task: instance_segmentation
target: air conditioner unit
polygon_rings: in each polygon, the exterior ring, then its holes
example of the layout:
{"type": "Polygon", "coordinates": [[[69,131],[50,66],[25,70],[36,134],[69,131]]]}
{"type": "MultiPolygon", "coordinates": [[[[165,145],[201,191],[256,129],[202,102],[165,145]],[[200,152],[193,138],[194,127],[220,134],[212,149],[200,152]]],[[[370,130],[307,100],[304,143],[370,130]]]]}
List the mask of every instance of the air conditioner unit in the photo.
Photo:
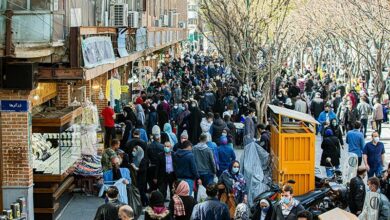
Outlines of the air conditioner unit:
{"type": "Polygon", "coordinates": [[[184,21],[180,21],[179,24],[179,28],[186,28],[186,23],[184,21]]]}
{"type": "Polygon", "coordinates": [[[161,21],[162,19],[162,26],[164,27],[168,27],[169,25],[169,16],[167,15],[161,15],[160,18],[161,21]]]}
{"type": "Polygon", "coordinates": [[[110,7],[110,22],[111,26],[128,26],[128,4],[115,4],[110,7]]]}
{"type": "Polygon", "coordinates": [[[128,20],[128,26],[132,28],[139,28],[139,12],[134,11],[130,11],[129,13],[128,20]]]}

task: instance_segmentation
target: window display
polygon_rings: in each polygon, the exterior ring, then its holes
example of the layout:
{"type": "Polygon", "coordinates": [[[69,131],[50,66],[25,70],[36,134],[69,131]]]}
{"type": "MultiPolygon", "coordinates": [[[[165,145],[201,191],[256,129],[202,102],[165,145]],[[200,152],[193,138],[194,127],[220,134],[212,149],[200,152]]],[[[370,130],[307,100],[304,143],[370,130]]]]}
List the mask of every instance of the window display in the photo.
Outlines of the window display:
{"type": "Polygon", "coordinates": [[[32,137],[32,141],[33,163],[34,173],[41,174],[63,174],[69,167],[73,165],[76,160],[80,157],[81,145],[81,137],[80,126],[76,124],[71,126],[63,132],[59,133],[33,133],[32,137]]]}

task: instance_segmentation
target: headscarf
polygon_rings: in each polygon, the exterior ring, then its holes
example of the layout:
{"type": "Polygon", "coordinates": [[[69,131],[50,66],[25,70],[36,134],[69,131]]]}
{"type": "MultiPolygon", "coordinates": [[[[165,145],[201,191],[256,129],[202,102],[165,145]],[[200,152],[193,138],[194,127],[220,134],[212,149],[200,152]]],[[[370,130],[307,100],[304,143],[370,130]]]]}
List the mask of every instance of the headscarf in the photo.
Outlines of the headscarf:
{"type": "Polygon", "coordinates": [[[228,141],[227,136],[221,136],[220,139],[220,144],[223,145],[227,145],[228,143],[228,141]]]}
{"type": "Polygon", "coordinates": [[[143,126],[145,123],[145,116],[144,111],[141,105],[139,104],[136,105],[137,116],[137,120],[140,120],[142,123],[143,126]]]}
{"type": "Polygon", "coordinates": [[[246,194],[246,182],[243,175],[239,172],[235,173],[232,172],[233,165],[236,163],[240,164],[240,162],[236,160],[234,160],[229,166],[229,168],[222,173],[221,177],[220,177],[222,181],[227,189],[229,191],[233,193],[237,203],[241,203],[244,195],[246,194]]]}
{"type": "Polygon", "coordinates": [[[249,220],[249,210],[248,206],[244,203],[239,203],[241,204],[238,204],[235,211],[234,218],[236,220],[249,220]]]}
{"type": "Polygon", "coordinates": [[[126,144],[128,140],[130,135],[131,135],[130,133],[132,129],[133,128],[132,123],[130,120],[126,120],[125,123],[125,128],[122,139],[121,144],[121,148],[123,148],[126,144]]]}
{"type": "Polygon", "coordinates": [[[185,110],[178,116],[177,120],[177,124],[180,125],[181,125],[184,119],[185,118],[191,113],[188,108],[188,104],[186,103],[183,104],[185,110]]]}
{"type": "Polygon", "coordinates": [[[164,126],[164,131],[168,136],[169,140],[172,145],[173,146],[178,143],[178,141],[176,135],[172,132],[172,128],[170,124],[171,123],[165,123],[164,126]]]}
{"type": "Polygon", "coordinates": [[[180,196],[189,196],[189,186],[187,182],[185,181],[181,181],[177,187],[175,191],[175,193],[172,198],[173,198],[174,204],[174,215],[177,216],[186,216],[185,209],[182,199],[181,200],[180,196]]]}
{"type": "Polygon", "coordinates": [[[326,129],[325,133],[325,137],[328,137],[333,136],[333,131],[330,129],[326,129]]]}

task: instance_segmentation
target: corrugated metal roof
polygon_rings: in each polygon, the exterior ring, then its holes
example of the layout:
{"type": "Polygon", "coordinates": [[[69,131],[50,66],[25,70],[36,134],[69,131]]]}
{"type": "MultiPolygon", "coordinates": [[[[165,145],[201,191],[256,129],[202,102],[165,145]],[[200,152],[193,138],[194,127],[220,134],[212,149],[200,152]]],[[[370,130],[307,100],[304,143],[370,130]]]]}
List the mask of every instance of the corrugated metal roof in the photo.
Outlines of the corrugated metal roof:
{"type": "Polygon", "coordinates": [[[271,110],[273,112],[276,114],[278,114],[291,118],[311,123],[319,124],[317,120],[315,120],[315,118],[308,114],[303,113],[298,111],[292,110],[285,108],[269,104],[268,106],[271,110]]]}

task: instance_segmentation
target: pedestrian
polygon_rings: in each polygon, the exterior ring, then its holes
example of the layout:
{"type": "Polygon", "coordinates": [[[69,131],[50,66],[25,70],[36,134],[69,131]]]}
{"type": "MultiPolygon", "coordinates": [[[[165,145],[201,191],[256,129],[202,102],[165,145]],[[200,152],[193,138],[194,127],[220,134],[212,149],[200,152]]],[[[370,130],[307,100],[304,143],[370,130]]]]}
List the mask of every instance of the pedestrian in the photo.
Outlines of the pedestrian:
{"type": "Polygon", "coordinates": [[[164,126],[164,131],[168,136],[170,142],[172,146],[173,146],[178,143],[178,141],[176,135],[173,133],[171,124],[169,123],[165,123],[164,126]]]}
{"type": "Polygon", "coordinates": [[[348,101],[347,109],[346,110],[344,114],[344,125],[347,131],[354,129],[354,124],[359,121],[360,121],[359,114],[358,110],[353,106],[353,102],[352,101],[348,101]]]}
{"type": "Polygon", "coordinates": [[[322,134],[323,134],[325,130],[324,128],[330,125],[331,120],[336,119],[336,115],[331,108],[330,104],[328,102],[325,106],[324,111],[320,113],[317,120],[320,124],[319,129],[321,133],[322,134]]]}
{"type": "Polygon", "coordinates": [[[247,199],[246,182],[243,175],[239,172],[240,168],[240,163],[237,161],[233,161],[227,170],[223,171],[223,172],[219,178],[218,183],[220,186],[221,184],[224,192],[219,195],[221,201],[228,205],[230,216],[234,216],[235,211],[237,204],[244,203],[248,203],[247,199]]]}
{"type": "Polygon", "coordinates": [[[366,196],[362,212],[359,216],[359,220],[389,220],[390,218],[390,205],[389,201],[385,195],[380,192],[380,182],[378,178],[376,177],[372,177],[368,179],[367,183],[369,191],[366,194],[366,196]]]}
{"type": "Polygon", "coordinates": [[[298,95],[295,102],[295,106],[294,110],[302,113],[307,114],[309,113],[308,108],[307,102],[303,99],[302,95],[298,95]]]}
{"type": "MultiPolygon", "coordinates": [[[[173,185],[176,180],[176,177],[174,168],[173,163],[172,146],[170,142],[166,141],[164,144],[164,152],[159,153],[158,158],[158,163],[154,178],[154,182],[157,182],[158,187],[160,192],[162,192],[164,199],[166,199],[167,191],[168,186],[171,193],[173,189],[173,185]]],[[[171,196],[172,198],[172,192],[171,194],[170,192],[171,196]]]]}
{"type": "Polygon", "coordinates": [[[384,145],[381,141],[380,143],[379,133],[375,131],[372,134],[372,140],[369,142],[367,142],[363,150],[363,158],[368,172],[368,176],[369,178],[375,175],[376,177],[380,177],[382,176],[382,172],[384,165],[384,158],[385,150],[384,145]]]}
{"type": "Polygon", "coordinates": [[[381,179],[381,189],[382,193],[386,195],[389,200],[390,200],[390,162],[387,168],[386,172],[383,173],[383,177],[381,179]]]}
{"type": "Polygon", "coordinates": [[[235,159],[236,161],[236,156],[234,151],[228,144],[228,140],[226,136],[221,136],[219,142],[220,144],[218,148],[218,154],[219,162],[218,167],[219,165],[219,171],[217,172],[217,176],[220,176],[222,173],[224,171],[229,168],[229,167],[235,159]]]}
{"type": "Polygon", "coordinates": [[[340,162],[340,144],[338,140],[334,135],[332,130],[331,129],[327,129],[324,134],[324,138],[321,145],[322,152],[320,165],[325,167],[326,171],[327,177],[330,178],[334,176],[334,170],[338,170],[340,167],[339,168],[340,162]]]}
{"type": "Polygon", "coordinates": [[[119,208],[119,212],[118,213],[119,219],[124,220],[134,220],[134,212],[132,208],[128,205],[124,205],[119,208]]]}
{"type": "Polygon", "coordinates": [[[263,124],[258,124],[257,127],[257,134],[258,140],[257,138],[257,143],[260,146],[269,153],[270,151],[270,140],[271,136],[270,132],[266,130],[266,126],[263,124]]]}
{"type": "Polygon", "coordinates": [[[119,149],[120,143],[117,139],[113,139],[111,142],[110,146],[112,147],[105,149],[101,159],[101,163],[103,171],[103,172],[111,169],[112,168],[111,159],[115,157],[117,157],[117,155],[116,151],[119,149]]]}
{"type": "MultiPolygon", "coordinates": [[[[319,119],[318,118],[320,114],[324,109],[324,101],[321,97],[321,93],[317,92],[315,95],[315,98],[312,99],[310,106],[310,111],[315,119],[319,119]]],[[[316,129],[316,136],[318,133],[318,129],[316,129]]]]}
{"type": "Polygon", "coordinates": [[[99,220],[118,219],[118,210],[121,205],[124,205],[118,199],[119,192],[117,187],[115,186],[111,186],[107,189],[106,196],[108,198],[108,202],[100,206],[97,210],[94,220],[99,220]]]}
{"type": "Polygon", "coordinates": [[[373,114],[372,116],[374,123],[373,129],[377,131],[378,131],[379,136],[381,135],[381,131],[382,125],[381,125],[384,118],[383,112],[383,108],[378,98],[376,98],[374,99],[373,114]]]}
{"type": "Polygon", "coordinates": [[[208,197],[207,197],[205,201],[196,205],[195,206],[192,213],[191,218],[193,220],[230,220],[230,216],[229,213],[228,208],[226,204],[222,203],[217,199],[218,189],[218,188],[216,184],[211,184],[206,187],[206,193],[208,197]]]}
{"type": "Polygon", "coordinates": [[[177,179],[186,181],[189,184],[190,188],[190,194],[191,196],[195,185],[195,181],[197,181],[200,186],[202,183],[199,177],[199,175],[195,161],[195,159],[194,155],[192,151],[192,143],[189,141],[185,141],[181,146],[182,148],[177,150],[175,154],[174,155],[174,171],[175,169],[177,179]]]}
{"type": "Polygon", "coordinates": [[[205,134],[201,134],[198,144],[194,146],[192,150],[194,155],[195,161],[197,165],[197,169],[201,180],[204,185],[208,185],[212,183],[213,183],[214,176],[216,175],[216,168],[213,151],[208,147],[207,142],[207,135],[205,134]]]}
{"type": "Polygon", "coordinates": [[[351,179],[350,182],[350,189],[348,199],[348,203],[350,211],[357,216],[362,212],[366,191],[365,185],[363,181],[366,175],[366,168],[362,167],[359,167],[357,172],[357,176],[351,179]]]}
{"type": "Polygon", "coordinates": [[[335,118],[331,120],[330,126],[326,127],[329,128],[333,131],[334,136],[336,136],[337,137],[341,147],[344,147],[344,145],[343,132],[341,127],[338,123],[336,118],[335,118]]]}
{"type": "Polygon", "coordinates": [[[190,114],[188,117],[188,131],[189,139],[193,144],[197,144],[198,142],[199,137],[202,132],[200,125],[200,123],[202,119],[202,115],[201,111],[198,106],[196,101],[194,99],[192,102],[191,100],[190,114]]]}
{"type": "Polygon", "coordinates": [[[362,132],[360,132],[361,123],[360,122],[356,122],[354,126],[354,129],[347,132],[346,138],[346,142],[348,145],[348,152],[356,154],[358,158],[358,166],[360,166],[362,161],[362,155],[363,149],[365,145],[364,137],[362,132]]]}
{"type": "Polygon", "coordinates": [[[252,219],[257,220],[271,220],[272,215],[273,211],[273,206],[270,200],[268,198],[266,199],[262,199],[255,208],[254,215],[253,213],[252,219]]]}
{"type": "Polygon", "coordinates": [[[136,107],[136,112],[137,110],[136,116],[137,114],[137,120],[141,121],[141,122],[144,127],[146,123],[144,122],[146,122],[144,110],[141,104],[137,104],[136,107]]]}
{"type": "Polygon", "coordinates": [[[145,128],[146,126],[147,132],[147,134],[150,138],[150,134],[151,136],[153,126],[157,124],[158,120],[156,119],[158,118],[156,110],[154,106],[152,104],[149,108],[149,112],[148,117],[149,115],[145,128]]]}
{"type": "Polygon", "coordinates": [[[172,219],[171,214],[169,210],[164,204],[164,199],[162,193],[159,191],[152,191],[149,199],[150,203],[149,206],[145,208],[145,220],[170,220],[172,219]]]}
{"type": "Polygon", "coordinates": [[[193,197],[189,195],[189,186],[187,182],[185,181],[178,181],[174,183],[173,198],[170,202],[169,207],[171,214],[172,212],[173,219],[178,220],[190,220],[191,215],[193,211],[194,206],[196,205],[196,201],[193,197]]]}
{"type": "Polygon", "coordinates": [[[365,97],[361,97],[360,100],[359,104],[357,105],[357,109],[359,113],[360,117],[360,121],[362,125],[361,130],[363,133],[365,139],[366,137],[366,135],[368,123],[368,119],[371,112],[371,107],[367,102],[367,98],[365,97]]]}
{"type": "Polygon", "coordinates": [[[173,151],[175,152],[179,149],[180,149],[182,144],[186,141],[188,140],[188,135],[187,130],[185,130],[181,133],[179,142],[174,145],[173,147],[173,151]]]}
{"type": "Polygon", "coordinates": [[[304,208],[300,203],[299,201],[294,198],[293,197],[293,189],[291,185],[284,185],[282,189],[281,198],[281,199],[274,207],[273,213],[271,219],[274,220],[296,220],[298,216],[298,212],[299,213],[304,210],[304,208]]]}
{"type": "Polygon", "coordinates": [[[115,123],[116,115],[113,109],[110,105],[110,102],[108,102],[107,106],[102,110],[101,115],[103,118],[103,122],[105,130],[104,143],[105,148],[109,148],[111,140],[115,138],[116,135],[115,130],[115,123]]]}
{"type": "Polygon", "coordinates": [[[255,115],[255,110],[250,108],[248,111],[248,114],[246,118],[245,117],[244,128],[244,146],[254,141],[256,130],[255,124],[253,120],[253,119],[255,115]]]}
{"type": "Polygon", "coordinates": [[[223,130],[227,128],[227,126],[224,120],[221,118],[219,113],[215,113],[214,115],[214,119],[210,129],[210,134],[211,132],[213,142],[218,143],[218,139],[222,134],[223,130]]]}
{"type": "Polygon", "coordinates": [[[249,220],[250,218],[249,219],[250,212],[248,207],[245,203],[241,203],[239,204],[238,204],[235,210],[234,216],[234,220],[249,220]]]}
{"type": "Polygon", "coordinates": [[[157,170],[157,166],[159,163],[160,154],[164,152],[164,146],[160,143],[161,139],[161,136],[159,128],[156,124],[153,129],[153,142],[148,146],[147,150],[147,154],[149,161],[149,166],[147,170],[147,180],[148,178],[149,191],[153,191],[158,189],[157,181],[154,177],[157,170]]]}

